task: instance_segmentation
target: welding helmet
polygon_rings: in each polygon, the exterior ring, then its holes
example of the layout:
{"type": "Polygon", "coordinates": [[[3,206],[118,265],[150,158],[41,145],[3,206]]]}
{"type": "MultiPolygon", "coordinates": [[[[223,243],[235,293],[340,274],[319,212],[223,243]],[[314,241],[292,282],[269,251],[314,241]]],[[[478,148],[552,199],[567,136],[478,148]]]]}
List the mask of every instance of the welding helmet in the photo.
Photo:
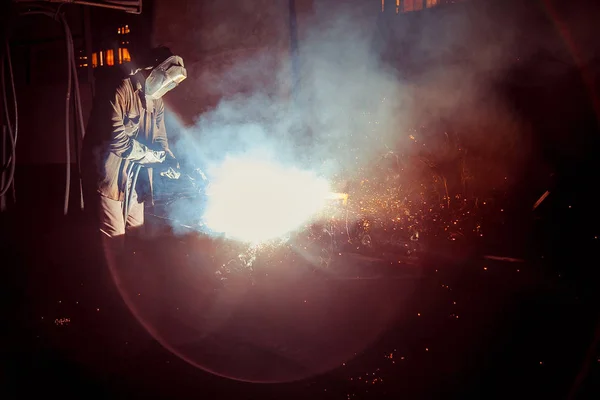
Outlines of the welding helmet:
{"type": "Polygon", "coordinates": [[[145,94],[155,100],[161,98],[166,93],[174,88],[187,77],[187,72],[184,67],[184,63],[181,57],[174,55],[172,55],[157,66],[153,68],[151,72],[145,80],[145,94]]]}

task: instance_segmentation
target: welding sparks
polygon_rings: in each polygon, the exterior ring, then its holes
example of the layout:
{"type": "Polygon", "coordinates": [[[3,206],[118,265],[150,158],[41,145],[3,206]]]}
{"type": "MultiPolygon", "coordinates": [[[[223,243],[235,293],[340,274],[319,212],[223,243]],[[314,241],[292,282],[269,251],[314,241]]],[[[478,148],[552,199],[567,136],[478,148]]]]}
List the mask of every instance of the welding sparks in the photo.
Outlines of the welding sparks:
{"type": "Polygon", "coordinates": [[[211,230],[222,233],[233,239],[251,243],[258,243],[278,238],[299,228],[317,214],[326,204],[331,192],[328,181],[311,172],[283,166],[274,162],[249,157],[227,159],[213,171],[210,188],[207,192],[207,207],[204,216],[204,223],[211,230]]]}

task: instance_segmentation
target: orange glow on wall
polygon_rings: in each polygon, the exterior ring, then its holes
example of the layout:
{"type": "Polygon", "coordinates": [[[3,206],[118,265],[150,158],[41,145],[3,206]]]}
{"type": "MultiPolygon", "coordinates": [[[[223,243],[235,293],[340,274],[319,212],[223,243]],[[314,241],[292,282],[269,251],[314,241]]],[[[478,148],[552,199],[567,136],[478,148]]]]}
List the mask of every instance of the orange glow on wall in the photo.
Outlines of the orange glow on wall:
{"type": "Polygon", "coordinates": [[[99,54],[99,66],[103,66],[104,64],[104,56],[103,51],[100,51],[99,54]]]}
{"type": "Polygon", "coordinates": [[[98,56],[96,52],[92,53],[92,67],[95,68],[98,66],[98,56]]]}
{"type": "Polygon", "coordinates": [[[114,64],[114,50],[111,49],[106,51],[106,64],[109,66],[113,66],[114,64]]]}
{"type": "MultiPolygon", "coordinates": [[[[441,4],[440,0],[395,0],[395,6],[396,14],[409,12],[422,10],[426,8],[431,8],[437,6],[441,4]]],[[[385,0],[381,0],[381,11],[384,12],[385,10],[385,0]]],[[[454,0],[458,2],[463,0],[454,0]]]]}
{"type": "Polygon", "coordinates": [[[128,25],[125,25],[125,26],[118,28],[117,33],[120,34],[126,34],[130,33],[130,29],[128,25]]]}
{"type": "Polygon", "coordinates": [[[129,62],[131,61],[131,57],[129,52],[127,48],[123,48],[123,58],[124,62],[129,62]]]}

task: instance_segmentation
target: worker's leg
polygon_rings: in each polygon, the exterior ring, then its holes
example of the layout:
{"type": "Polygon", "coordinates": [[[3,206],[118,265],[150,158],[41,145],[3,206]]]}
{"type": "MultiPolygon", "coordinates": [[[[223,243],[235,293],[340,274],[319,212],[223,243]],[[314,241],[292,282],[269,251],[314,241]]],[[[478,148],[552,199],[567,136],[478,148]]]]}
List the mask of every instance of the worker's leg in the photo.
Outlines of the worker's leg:
{"type": "Polygon", "coordinates": [[[100,196],[99,206],[100,230],[107,238],[114,238],[123,237],[125,233],[125,225],[122,212],[122,202],[114,200],[104,196],[100,196]]]}
{"type": "Polygon", "coordinates": [[[100,231],[101,232],[103,249],[108,262],[114,265],[118,260],[124,249],[125,222],[123,218],[122,209],[122,202],[114,200],[104,196],[100,196],[98,207],[100,231]]]}
{"type": "Polygon", "coordinates": [[[137,190],[135,191],[130,205],[130,209],[127,217],[126,224],[126,229],[128,233],[139,234],[144,224],[144,202],[138,202],[137,190]]]}
{"type": "Polygon", "coordinates": [[[126,245],[128,253],[131,252],[135,252],[141,250],[144,228],[144,202],[138,202],[137,190],[133,194],[129,211],[126,221],[126,245]]]}

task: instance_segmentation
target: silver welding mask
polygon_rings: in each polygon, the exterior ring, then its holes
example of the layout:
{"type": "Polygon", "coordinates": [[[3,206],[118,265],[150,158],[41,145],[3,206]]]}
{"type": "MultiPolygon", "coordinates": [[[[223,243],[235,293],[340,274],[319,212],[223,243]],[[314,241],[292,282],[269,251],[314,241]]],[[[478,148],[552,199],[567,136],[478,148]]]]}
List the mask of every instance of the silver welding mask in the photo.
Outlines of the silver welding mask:
{"type": "Polygon", "coordinates": [[[146,79],[145,84],[145,91],[146,95],[156,100],[162,97],[166,93],[174,88],[187,77],[187,73],[182,58],[178,56],[171,56],[159,65],[155,67],[146,79]]]}

